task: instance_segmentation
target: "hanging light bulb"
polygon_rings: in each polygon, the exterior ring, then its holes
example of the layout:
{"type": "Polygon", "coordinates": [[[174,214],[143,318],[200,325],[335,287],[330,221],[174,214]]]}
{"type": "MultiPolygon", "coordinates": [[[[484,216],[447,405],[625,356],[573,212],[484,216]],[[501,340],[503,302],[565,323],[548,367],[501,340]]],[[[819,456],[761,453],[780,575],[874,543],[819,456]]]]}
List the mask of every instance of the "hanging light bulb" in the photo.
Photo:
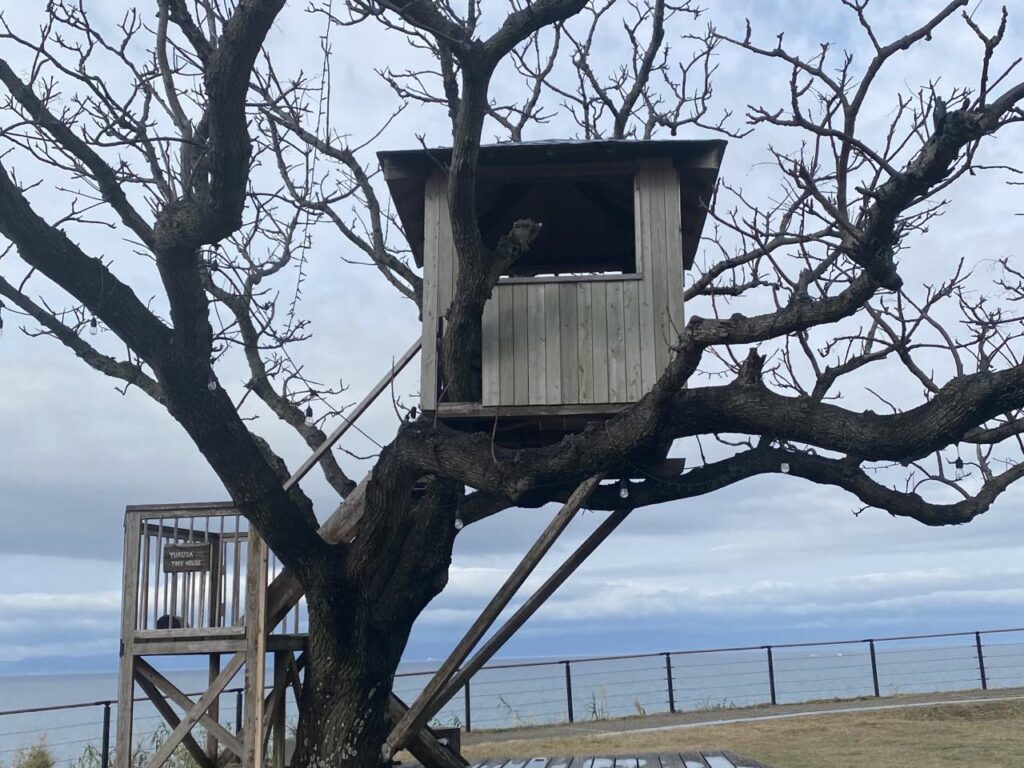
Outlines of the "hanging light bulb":
{"type": "Polygon", "coordinates": [[[211,377],[208,382],[207,387],[210,392],[215,392],[218,388],[218,384],[215,378],[211,374],[211,377]]]}
{"type": "Polygon", "coordinates": [[[964,464],[962,459],[959,455],[954,462],[955,471],[955,480],[960,481],[965,477],[964,464]]]}
{"type": "Polygon", "coordinates": [[[629,481],[626,477],[620,480],[619,489],[619,495],[621,499],[627,499],[630,494],[629,481]]]}
{"type": "Polygon", "coordinates": [[[454,526],[456,530],[462,530],[464,527],[464,521],[460,518],[456,518],[454,522],[454,526]]]}
{"type": "Polygon", "coordinates": [[[89,334],[93,336],[98,335],[98,324],[97,320],[95,316],[90,319],[89,328],[89,334]]]}
{"type": "Polygon", "coordinates": [[[782,473],[789,473],[790,469],[790,465],[788,462],[784,462],[780,464],[780,469],[782,473]]]}
{"type": "Polygon", "coordinates": [[[313,410],[310,404],[306,406],[305,413],[305,417],[304,422],[305,426],[310,427],[314,426],[313,410]]]}

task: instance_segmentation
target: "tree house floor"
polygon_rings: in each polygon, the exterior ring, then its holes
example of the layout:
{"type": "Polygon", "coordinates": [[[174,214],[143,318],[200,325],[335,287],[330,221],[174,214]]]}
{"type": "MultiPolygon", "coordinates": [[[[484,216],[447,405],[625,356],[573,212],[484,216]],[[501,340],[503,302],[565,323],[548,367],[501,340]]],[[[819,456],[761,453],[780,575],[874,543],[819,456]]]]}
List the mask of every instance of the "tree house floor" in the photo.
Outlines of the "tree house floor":
{"type": "Polygon", "coordinates": [[[582,432],[588,424],[601,423],[628,407],[631,403],[591,404],[529,405],[521,406],[488,406],[472,402],[438,403],[436,411],[424,411],[424,417],[428,419],[435,418],[456,429],[492,433],[499,444],[512,448],[533,447],[555,443],[567,434],[582,432]]]}

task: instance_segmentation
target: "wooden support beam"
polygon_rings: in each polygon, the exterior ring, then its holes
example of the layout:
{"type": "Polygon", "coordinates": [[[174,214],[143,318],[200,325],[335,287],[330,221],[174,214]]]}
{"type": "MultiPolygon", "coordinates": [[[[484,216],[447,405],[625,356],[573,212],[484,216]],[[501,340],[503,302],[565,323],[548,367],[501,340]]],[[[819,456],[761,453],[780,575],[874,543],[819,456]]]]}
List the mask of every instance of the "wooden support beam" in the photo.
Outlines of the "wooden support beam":
{"type": "Polygon", "coordinates": [[[437,713],[459,690],[547,600],[620,524],[632,511],[627,509],[612,512],[544,583],[515,612],[480,648],[467,663],[457,670],[427,710],[428,719],[437,713]]]}
{"type": "Polygon", "coordinates": [[[274,656],[274,692],[277,697],[270,709],[270,720],[272,731],[272,752],[273,768],[285,768],[285,760],[286,738],[285,730],[286,720],[286,691],[288,686],[290,671],[288,660],[292,658],[291,652],[277,652],[274,656]]]}
{"type": "MultiPolygon", "coordinates": [[[[186,712],[195,706],[195,702],[146,661],[141,658],[136,658],[136,678],[142,678],[155,687],[164,695],[186,712]]],[[[215,739],[214,743],[220,742],[230,751],[240,758],[242,754],[242,746],[240,741],[217,721],[213,716],[214,707],[210,706],[209,712],[201,714],[198,724],[205,728],[209,737],[215,739]]],[[[209,756],[215,759],[215,754],[209,756]]]]}
{"type": "Polygon", "coordinates": [[[305,663],[305,656],[303,652],[297,662],[293,654],[289,654],[287,659],[288,671],[288,681],[292,688],[296,703],[302,702],[302,682],[300,676],[300,671],[305,663]]]}
{"type": "Polygon", "coordinates": [[[429,708],[438,694],[493,623],[575,515],[603,477],[603,473],[583,481],[551,521],[443,664],[431,679],[411,707],[393,728],[385,744],[389,756],[404,746],[410,732],[422,728],[429,719],[429,708]]]}
{"type": "Polygon", "coordinates": [[[348,416],[342,415],[344,423],[337,427],[316,450],[312,453],[284,484],[284,489],[288,490],[300,481],[349,429],[415,356],[420,351],[422,340],[417,340],[378,382],[348,416]]]}
{"type": "MultiPolygon", "coordinates": [[[[211,554],[210,573],[208,583],[208,595],[209,607],[208,612],[209,626],[218,626],[221,612],[221,578],[223,545],[219,533],[207,532],[206,537],[211,543],[211,554]]],[[[215,680],[221,669],[221,653],[210,653],[208,660],[208,682],[215,680]]],[[[219,746],[218,741],[211,729],[207,727],[207,741],[206,746],[207,754],[213,759],[217,759],[219,752],[219,746]]],[[[214,701],[208,713],[212,720],[219,723],[220,710],[219,699],[214,701]]],[[[220,516],[219,521],[220,527],[224,526],[224,517],[220,516]]],[[[240,749],[235,753],[239,758],[241,754],[240,749]]]]}
{"type": "MultiPolygon", "coordinates": [[[[136,671],[135,680],[157,710],[171,728],[176,728],[181,722],[177,714],[154,684],[141,674],[137,667],[136,671]]],[[[199,744],[195,740],[190,733],[185,733],[182,739],[182,743],[200,768],[215,768],[215,762],[210,759],[199,744]]]]}
{"type": "Polygon", "coordinates": [[[268,627],[266,622],[267,548],[261,537],[254,531],[250,531],[247,556],[245,626],[246,641],[245,662],[243,746],[242,768],[260,768],[264,765],[263,736],[264,698],[266,643],[268,627]]]}
{"type": "Polygon", "coordinates": [[[283,768],[285,694],[287,687],[287,665],[285,660],[286,652],[276,652],[274,656],[273,682],[270,693],[264,701],[264,714],[263,747],[266,754],[271,743],[271,736],[274,740],[273,768],[283,768]],[[280,737],[280,749],[278,749],[278,741],[280,737]]]}
{"type": "MultiPolygon", "coordinates": [[[[411,733],[405,747],[422,765],[428,768],[466,768],[468,762],[464,759],[440,743],[435,734],[428,728],[424,727],[415,732],[411,733]]],[[[408,710],[408,706],[392,693],[389,699],[389,712],[393,723],[397,723],[408,710]]]]}
{"type": "MultiPolygon", "coordinates": [[[[205,725],[207,733],[206,753],[213,759],[217,759],[219,752],[219,743],[214,731],[209,725],[205,725]]],[[[208,660],[208,683],[215,680],[220,671],[221,653],[210,653],[208,660]]],[[[219,699],[216,699],[207,714],[211,721],[219,724],[219,699]]],[[[216,609],[216,605],[211,599],[211,616],[216,609]]],[[[237,751],[232,750],[239,758],[241,755],[240,745],[237,751]]],[[[210,582],[219,582],[219,577],[211,577],[210,582]]],[[[215,588],[211,587],[211,594],[215,593],[215,588]]],[[[219,575],[219,565],[217,571],[212,572],[219,575]]]]}
{"type": "Polygon", "coordinates": [[[164,741],[151,756],[144,768],[160,768],[173,753],[182,740],[209,709],[213,703],[242,666],[244,658],[243,654],[236,654],[216,679],[185,715],[164,741]]]}
{"type": "Polygon", "coordinates": [[[610,417],[625,409],[630,403],[593,404],[520,405],[486,406],[473,402],[438,403],[435,414],[441,419],[484,419],[493,420],[497,418],[508,419],[533,417],[537,418],[558,417],[610,417]]]}
{"type": "Polygon", "coordinates": [[[116,740],[116,768],[132,768],[132,734],[134,687],[134,637],[137,619],[137,597],[139,571],[140,519],[138,515],[126,515],[122,591],[121,636],[119,668],[116,740]]]}
{"type": "MultiPolygon", "coordinates": [[[[366,490],[371,475],[369,472],[344,501],[320,528],[318,532],[327,543],[334,544],[351,540],[357,531],[365,510],[366,490]]],[[[285,568],[275,578],[267,589],[267,619],[268,627],[275,627],[300,600],[303,594],[303,587],[290,569],[285,568]]]]}

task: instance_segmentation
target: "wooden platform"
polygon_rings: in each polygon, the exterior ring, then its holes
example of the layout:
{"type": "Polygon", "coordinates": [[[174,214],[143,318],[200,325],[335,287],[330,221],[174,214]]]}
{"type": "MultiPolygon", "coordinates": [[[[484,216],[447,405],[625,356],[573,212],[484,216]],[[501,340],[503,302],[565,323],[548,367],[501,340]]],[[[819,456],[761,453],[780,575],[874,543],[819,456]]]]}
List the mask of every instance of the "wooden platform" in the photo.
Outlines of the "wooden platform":
{"type": "Polygon", "coordinates": [[[694,752],[632,755],[609,757],[562,757],[504,758],[482,761],[472,761],[470,768],[771,768],[765,764],[753,759],[740,756],[728,751],[704,751],[694,752]]]}

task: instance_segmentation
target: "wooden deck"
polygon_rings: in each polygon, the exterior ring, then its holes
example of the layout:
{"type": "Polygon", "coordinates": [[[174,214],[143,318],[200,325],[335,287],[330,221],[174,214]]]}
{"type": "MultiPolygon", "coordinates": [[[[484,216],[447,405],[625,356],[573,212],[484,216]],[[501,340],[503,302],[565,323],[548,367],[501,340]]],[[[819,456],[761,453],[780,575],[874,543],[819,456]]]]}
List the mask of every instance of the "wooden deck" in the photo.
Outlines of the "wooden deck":
{"type": "Polygon", "coordinates": [[[470,768],[771,768],[765,764],[753,759],[740,756],[728,751],[717,751],[713,751],[632,755],[609,757],[564,757],[502,758],[483,761],[472,761],[470,768]]]}

